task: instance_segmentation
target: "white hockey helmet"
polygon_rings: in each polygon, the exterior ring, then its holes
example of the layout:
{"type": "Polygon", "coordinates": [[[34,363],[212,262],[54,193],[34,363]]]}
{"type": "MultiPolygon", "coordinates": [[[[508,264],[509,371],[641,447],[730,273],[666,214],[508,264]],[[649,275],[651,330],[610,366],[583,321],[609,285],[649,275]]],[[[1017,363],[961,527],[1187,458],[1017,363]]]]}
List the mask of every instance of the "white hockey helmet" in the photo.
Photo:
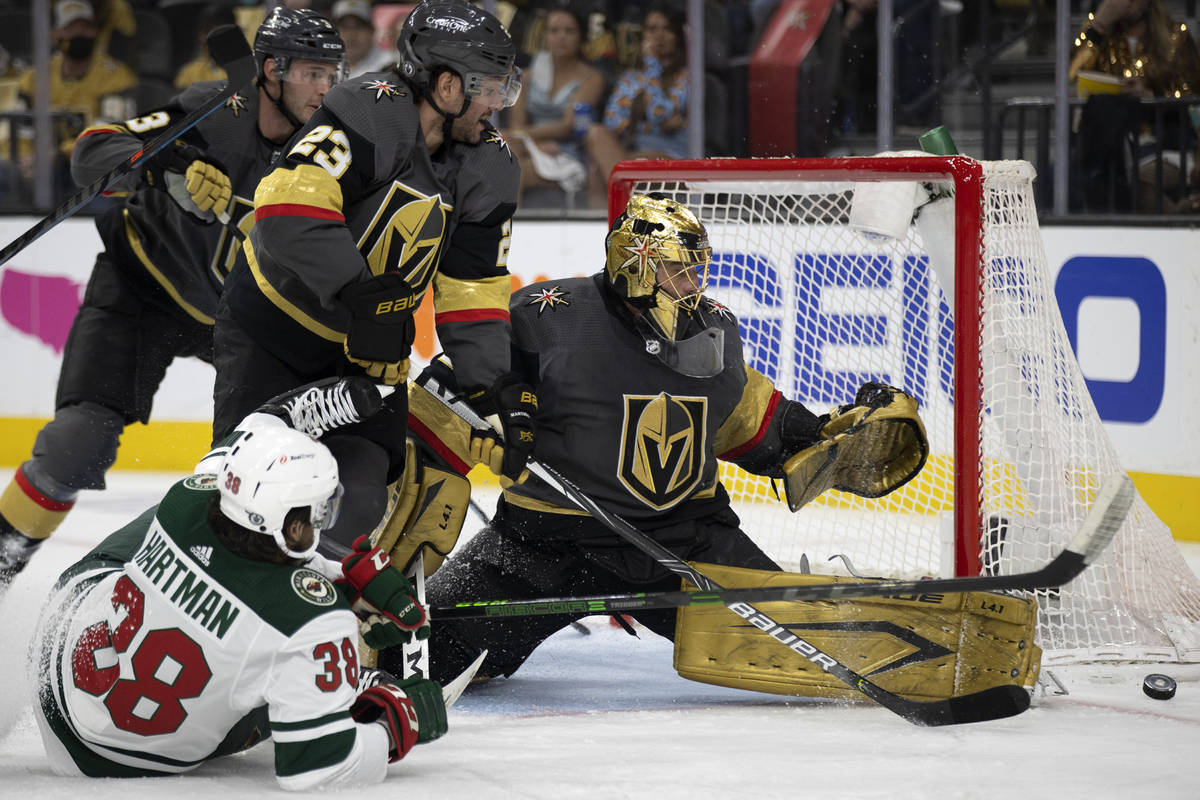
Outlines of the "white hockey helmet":
{"type": "Polygon", "coordinates": [[[224,515],[242,527],[271,536],[282,551],[293,558],[305,558],[315,552],[321,530],[333,525],[340,509],[341,493],[337,463],[325,445],[298,431],[285,427],[264,427],[246,432],[230,446],[218,473],[220,508],[224,515]],[[314,533],[312,545],[303,551],[291,550],[283,534],[284,520],[290,509],[308,506],[314,533]]]}

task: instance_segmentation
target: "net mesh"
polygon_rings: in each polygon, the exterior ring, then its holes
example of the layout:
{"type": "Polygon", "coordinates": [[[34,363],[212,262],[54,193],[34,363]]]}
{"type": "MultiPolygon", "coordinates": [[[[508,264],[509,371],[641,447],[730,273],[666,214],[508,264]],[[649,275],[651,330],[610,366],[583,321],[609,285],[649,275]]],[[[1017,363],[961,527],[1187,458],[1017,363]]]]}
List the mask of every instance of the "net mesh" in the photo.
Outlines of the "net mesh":
{"type": "MultiPolygon", "coordinates": [[[[701,179],[662,180],[673,171],[664,163],[633,182],[634,192],[660,191],[688,205],[707,226],[714,251],[709,294],[738,315],[747,363],[771,379],[779,390],[819,413],[852,400],[859,385],[871,379],[898,385],[918,398],[930,441],[930,459],[920,476],[889,496],[873,500],[831,490],[791,515],[770,481],[723,463],[722,476],[748,533],[785,569],[900,577],[955,574],[954,542],[966,542],[986,574],[1008,574],[1038,569],[1059,552],[1082,522],[1103,478],[1122,469],[1085,386],[1055,299],[1034,209],[1031,168],[1022,161],[983,164],[983,207],[974,238],[954,223],[955,178],[918,185],[897,169],[905,159],[872,159],[872,170],[854,169],[854,180],[829,180],[828,162],[819,169],[822,180],[804,180],[803,162],[788,162],[785,181],[766,174],[730,181],[718,167],[701,179]],[[954,401],[956,354],[954,340],[954,248],[977,242],[978,258],[961,260],[980,274],[979,336],[966,338],[980,366],[981,403],[978,414],[957,413],[954,401]],[[979,485],[961,494],[971,506],[965,527],[954,524],[955,426],[977,438],[979,485]],[[850,224],[855,204],[855,221],[880,230],[900,219],[897,238],[868,237],[850,224]],[[928,197],[913,225],[904,210],[928,197]]],[[[1200,661],[1200,583],[1186,565],[1169,531],[1140,498],[1101,560],[1064,588],[1040,591],[1038,637],[1047,664],[1094,660],[1200,661]]]]}

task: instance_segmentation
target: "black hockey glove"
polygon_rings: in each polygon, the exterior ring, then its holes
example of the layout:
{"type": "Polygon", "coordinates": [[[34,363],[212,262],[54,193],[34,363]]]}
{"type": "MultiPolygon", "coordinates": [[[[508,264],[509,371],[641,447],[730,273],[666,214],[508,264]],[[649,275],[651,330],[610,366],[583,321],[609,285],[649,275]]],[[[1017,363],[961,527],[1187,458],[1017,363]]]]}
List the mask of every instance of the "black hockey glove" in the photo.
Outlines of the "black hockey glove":
{"type": "Polygon", "coordinates": [[[498,377],[491,388],[468,391],[467,400],[474,409],[492,425],[502,438],[502,447],[486,432],[476,431],[472,434],[471,447],[472,456],[489,467],[494,473],[519,482],[527,461],[534,449],[536,434],[534,416],[537,410],[537,398],[534,390],[515,373],[505,373],[498,377]]]}
{"type": "Polygon", "coordinates": [[[364,368],[368,376],[388,385],[396,385],[406,380],[409,367],[408,359],[415,336],[415,322],[413,318],[419,299],[400,275],[391,271],[367,280],[344,287],[339,297],[348,307],[351,317],[344,348],[348,360],[364,368]]]}
{"type": "Polygon", "coordinates": [[[230,221],[229,211],[232,198],[231,183],[222,165],[206,156],[198,148],[177,139],[153,157],[146,166],[142,177],[149,186],[167,193],[181,209],[200,222],[208,224],[218,220],[224,225],[230,221]]]}

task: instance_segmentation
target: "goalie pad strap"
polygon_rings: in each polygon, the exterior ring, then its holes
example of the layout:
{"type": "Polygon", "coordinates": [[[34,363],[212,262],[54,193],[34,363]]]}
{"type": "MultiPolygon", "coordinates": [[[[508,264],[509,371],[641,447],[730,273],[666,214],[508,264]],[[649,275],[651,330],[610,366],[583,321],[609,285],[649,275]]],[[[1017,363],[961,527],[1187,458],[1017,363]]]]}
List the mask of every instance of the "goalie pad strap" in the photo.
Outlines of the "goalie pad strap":
{"type": "MultiPolygon", "coordinates": [[[[1038,676],[1042,651],[1033,641],[1037,614],[1035,601],[989,592],[947,594],[937,593],[836,601],[762,603],[761,608],[791,632],[891,692],[916,700],[941,700],[1003,685],[1034,686],[1038,676]]],[[[681,676],[701,682],[770,693],[860,700],[859,694],[799,654],[722,606],[692,606],[679,609],[676,626],[674,665],[681,676]]],[[[765,571],[696,563],[696,569],[726,587],[863,581],[859,579],[765,571]]]]}
{"type": "Polygon", "coordinates": [[[820,432],[822,439],[812,446],[795,453],[783,465],[785,493],[790,510],[794,512],[828,489],[833,488],[869,498],[880,497],[898,488],[916,476],[924,465],[928,455],[928,442],[923,424],[917,412],[917,401],[911,395],[893,389],[889,402],[881,406],[852,405],[835,409],[820,432]]]}

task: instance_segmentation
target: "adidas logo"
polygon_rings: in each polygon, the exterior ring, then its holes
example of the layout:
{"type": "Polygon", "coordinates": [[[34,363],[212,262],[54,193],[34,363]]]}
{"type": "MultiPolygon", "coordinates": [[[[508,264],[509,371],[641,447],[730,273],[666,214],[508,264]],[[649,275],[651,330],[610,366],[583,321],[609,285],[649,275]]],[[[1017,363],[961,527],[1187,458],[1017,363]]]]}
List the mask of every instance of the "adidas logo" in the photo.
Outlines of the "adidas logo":
{"type": "Polygon", "coordinates": [[[206,567],[210,566],[210,562],[213,551],[212,546],[203,546],[195,545],[190,548],[191,554],[206,567]]]}

